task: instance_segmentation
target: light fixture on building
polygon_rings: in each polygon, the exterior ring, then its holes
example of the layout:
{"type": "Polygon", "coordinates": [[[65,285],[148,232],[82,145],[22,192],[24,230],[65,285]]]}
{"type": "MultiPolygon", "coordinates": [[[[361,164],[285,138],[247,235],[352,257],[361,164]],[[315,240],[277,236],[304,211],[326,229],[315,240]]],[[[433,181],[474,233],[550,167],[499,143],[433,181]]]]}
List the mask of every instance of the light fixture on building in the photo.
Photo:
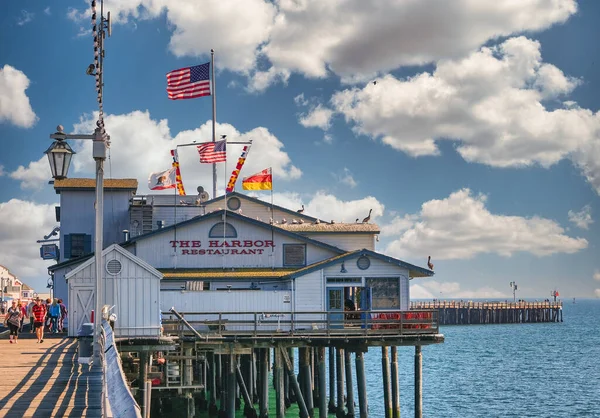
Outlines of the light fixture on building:
{"type": "Polygon", "coordinates": [[[345,265],[343,262],[341,265],[340,273],[347,273],[347,271],[345,267],[345,265]]]}
{"type": "Polygon", "coordinates": [[[63,131],[63,127],[59,125],[56,133],[52,136],[56,139],[45,152],[48,157],[52,173],[52,177],[55,179],[63,179],[67,177],[68,171],[72,156],[75,153],[66,141],[67,136],[63,131]]]}

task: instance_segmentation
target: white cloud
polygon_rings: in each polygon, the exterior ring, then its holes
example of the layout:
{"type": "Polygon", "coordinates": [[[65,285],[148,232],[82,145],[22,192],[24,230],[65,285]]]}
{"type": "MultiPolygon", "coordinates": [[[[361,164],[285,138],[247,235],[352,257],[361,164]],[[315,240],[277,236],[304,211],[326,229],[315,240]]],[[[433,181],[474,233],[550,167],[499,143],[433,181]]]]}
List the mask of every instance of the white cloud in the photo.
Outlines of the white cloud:
{"type": "MultiPolygon", "coordinates": [[[[123,24],[133,19],[153,19],[165,14],[172,31],[169,49],[177,56],[206,56],[212,47],[216,50],[217,68],[225,68],[258,78],[251,81],[251,89],[263,89],[277,80],[285,81],[291,72],[297,72],[309,77],[324,77],[331,71],[347,80],[357,80],[403,66],[424,64],[443,59],[454,59],[463,56],[488,41],[524,31],[540,31],[554,24],[564,22],[577,11],[576,0],[557,0],[550,2],[538,0],[479,2],[467,0],[416,2],[366,2],[362,0],[280,0],[273,2],[262,0],[241,0],[224,2],[217,0],[198,2],[194,0],[130,0],[124,1],[106,0],[104,10],[110,10],[114,24],[123,24]],[[264,56],[271,62],[266,70],[257,68],[257,56],[264,56]]],[[[76,22],[89,17],[88,9],[80,11],[70,11],[68,16],[76,22]]]]}
{"type": "Polygon", "coordinates": [[[433,260],[440,259],[467,259],[483,253],[494,253],[503,256],[510,256],[517,252],[527,252],[539,256],[544,256],[556,253],[574,253],[589,246],[587,240],[580,238],[573,238],[566,235],[564,229],[554,221],[535,216],[530,218],[493,214],[485,207],[486,197],[482,195],[472,196],[470,189],[462,189],[441,200],[433,200],[423,203],[421,210],[418,214],[395,218],[390,226],[386,225],[382,227],[382,236],[400,235],[388,245],[384,253],[400,258],[409,257],[424,257],[431,254],[433,260]]]}
{"type": "Polygon", "coordinates": [[[7,202],[0,203],[0,254],[2,254],[2,265],[10,269],[12,273],[24,280],[34,278],[46,278],[46,271],[51,262],[41,260],[39,253],[39,246],[35,240],[43,239],[43,235],[49,233],[56,224],[54,210],[54,205],[39,204],[32,202],[15,199],[11,199],[7,202]]]}
{"type": "Polygon", "coordinates": [[[418,281],[418,284],[411,284],[410,289],[411,299],[450,299],[465,299],[469,300],[476,299],[495,299],[508,298],[508,295],[491,287],[487,286],[472,290],[465,290],[461,289],[460,284],[456,282],[440,282],[433,280],[426,279],[418,281]]]}
{"type": "Polygon", "coordinates": [[[590,224],[594,222],[591,216],[591,205],[585,205],[579,212],[575,212],[571,210],[568,211],[568,218],[570,222],[574,223],[578,227],[587,230],[590,224]]]}
{"type": "Polygon", "coordinates": [[[331,109],[323,107],[321,103],[310,110],[307,115],[301,115],[299,120],[300,124],[306,127],[317,127],[323,130],[327,130],[330,128],[333,112],[331,109]]]}
{"type": "Polygon", "coordinates": [[[44,9],[44,13],[49,16],[51,15],[51,10],[49,6],[44,9]]]}
{"type": "Polygon", "coordinates": [[[3,165],[0,165],[0,177],[1,177],[7,174],[5,170],[3,165]]]}
{"type": "Polygon", "coordinates": [[[355,132],[376,138],[395,149],[413,156],[436,155],[440,153],[435,141],[444,140],[460,141],[456,150],[465,160],[497,167],[518,167],[538,164],[546,168],[565,158],[571,158],[600,194],[600,114],[579,107],[559,108],[548,112],[542,101],[568,93],[580,82],[566,76],[556,67],[541,62],[540,43],[523,37],[509,39],[497,47],[485,47],[461,60],[441,60],[433,73],[422,73],[402,81],[388,75],[362,88],[353,88],[338,92],[330,99],[333,109],[343,115],[348,122],[354,125],[355,132]]]}
{"type": "Polygon", "coordinates": [[[29,12],[26,10],[21,10],[21,15],[17,20],[17,25],[22,26],[32,21],[34,17],[34,13],[29,12]]]}
{"type": "Polygon", "coordinates": [[[24,73],[7,64],[0,68],[0,123],[4,122],[8,122],[20,127],[29,128],[33,126],[38,119],[31,107],[29,99],[24,91],[29,87],[30,81],[24,73]]]}
{"type": "MultiPolygon", "coordinates": [[[[212,135],[212,122],[208,121],[195,130],[182,131],[172,138],[167,119],[159,120],[152,119],[148,111],[134,111],[128,114],[104,116],[106,129],[111,138],[110,159],[105,162],[105,178],[138,178],[140,194],[148,193],[147,182],[149,173],[168,169],[171,164],[170,150],[177,144],[211,141],[212,135]]],[[[241,133],[230,124],[217,124],[216,130],[219,135],[226,134],[229,140],[242,141],[253,141],[250,156],[244,166],[244,172],[257,172],[270,166],[279,182],[300,178],[302,171],[293,165],[281,142],[263,126],[241,133]]],[[[212,191],[212,165],[199,163],[195,146],[180,148],[179,153],[184,186],[190,191],[195,191],[197,186],[202,185],[208,190],[212,191]]],[[[50,177],[49,167],[45,156],[38,161],[30,163],[28,167],[20,167],[11,174],[13,178],[22,180],[22,188],[40,188],[50,177]]],[[[69,177],[92,176],[94,172],[94,162],[91,156],[92,141],[73,141],[72,145],[77,154],[73,159],[69,177]]],[[[228,150],[228,165],[218,164],[218,187],[224,188],[223,169],[227,169],[227,180],[241,153],[243,145],[229,145],[228,150]]],[[[94,130],[97,113],[83,116],[73,129],[75,133],[90,133],[94,130]]]]}
{"type": "Polygon", "coordinates": [[[352,188],[354,188],[357,186],[357,182],[355,181],[353,176],[351,172],[348,168],[344,167],[342,171],[337,173],[332,173],[335,179],[340,183],[348,186],[352,188]]]}
{"type": "Polygon", "coordinates": [[[595,270],[593,276],[594,279],[598,281],[600,281],[600,270],[595,270]]]}
{"type": "Polygon", "coordinates": [[[333,135],[326,133],[323,137],[323,142],[327,144],[332,144],[334,142],[334,138],[333,135]]]}

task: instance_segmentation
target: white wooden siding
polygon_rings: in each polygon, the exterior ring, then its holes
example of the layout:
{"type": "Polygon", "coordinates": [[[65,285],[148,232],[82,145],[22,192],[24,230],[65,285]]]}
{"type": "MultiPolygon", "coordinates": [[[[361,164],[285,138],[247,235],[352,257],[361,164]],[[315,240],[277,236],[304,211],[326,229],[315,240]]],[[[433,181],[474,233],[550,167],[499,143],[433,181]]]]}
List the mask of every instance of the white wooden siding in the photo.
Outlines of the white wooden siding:
{"type": "MultiPolygon", "coordinates": [[[[200,222],[189,224],[179,228],[168,230],[140,240],[136,244],[135,254],[156,268],[198,268],[247,267],[262,268],[274,266],[283,268],[283,244],[305,244],[301,240],[292,238],[286,235],[275,232],[273,236],[270,230],[235,219],[229,217],[227,221],[237,230],[238,238],[227,238],[226,241],[236,240],[243,241],[247,240],[258,241],[274,241],[274,252],[271,248],[263,247],[263,254],[233,255],[182,255],[183,248],[177,247],[175,252],[170,241],[200,241],[200,248],[184,248],[189,250],[214,249],[209,247],[209,241],[223,241],[218,238],[209,238],[209,231],[216,223],[221,222],[220,218],[213,218],[200,222]]],[[[330,250],[307,243],[307,264],[311,264],[328,258],[336,254],[330,250]]],[[[240,251],[244,248],[236,248],[240,251]]]]}
{"type": "MultiPolygon", "coordinates": [[[[324,281],[322,275],[322,271],[318,270],[300,277],[296,279],[294,284],[295,294],[295,312],[325,312],[325,300],[324,281]]],[[[312,314],[314,315],[298,315],[295,317],[299,320],[325,321],[325,315],[312,314]]],[[[295,328],[308,328],[309,324],[298,324],[295,328]]]]}
{"type": "Polygon", "coordinates": [[[310,238],[337,247],[346,251],[351,251],[365,249],[375,251],[375,235],[371,231],[366,233],[310,233],[304,234],[310,238]]]}

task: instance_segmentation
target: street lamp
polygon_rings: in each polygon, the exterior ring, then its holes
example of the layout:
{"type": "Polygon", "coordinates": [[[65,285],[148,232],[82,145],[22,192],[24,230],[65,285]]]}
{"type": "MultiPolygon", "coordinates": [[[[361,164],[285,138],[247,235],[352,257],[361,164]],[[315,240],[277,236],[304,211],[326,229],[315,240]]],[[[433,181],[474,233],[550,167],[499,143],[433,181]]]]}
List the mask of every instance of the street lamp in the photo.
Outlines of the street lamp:
{"type": "Polygon", "coordinates": [[[66,179],[72,156],[75,152],[71,148],[65,140],[67,135],[62,132],[63,128],[60,124],[57,128],[57,132],[54,134],[55,140],[45,152],[48,157],[53,179],[66,179]]]}
{"type": "Polygon", "coordinates": [[[72,152],[58,151],[64,153],[64,158],[56,158],[49,155],[49,159],[53,176],[57,180],[66,178],[70,160],[73,152],[65,141],[69,139],[93,141],[93,157],[96,162],[96,177],[95,190],[96,194],[95,229],[95,297],[93,347],[94,352],[93,363],[95,367],[100,366],[100,344],[102,305],[102,270],[103,228],[104,180],[103,164],[106,157],[106,150],[110,137],[104,133],[103,124],[98,120],[94,134],[65,134],[61,125],[57,126],[57,132],[49,136],[55,141],[46,153],[52,153],[57,149],[69,150],[72,152]]]}
{"type": "Polygon", "coordinates": [[[513,302],[516,302],[516,291],[518,287],[516,282],[512,282],[511,280],[510,285],[510,286],[513,290],[513,302]]]}

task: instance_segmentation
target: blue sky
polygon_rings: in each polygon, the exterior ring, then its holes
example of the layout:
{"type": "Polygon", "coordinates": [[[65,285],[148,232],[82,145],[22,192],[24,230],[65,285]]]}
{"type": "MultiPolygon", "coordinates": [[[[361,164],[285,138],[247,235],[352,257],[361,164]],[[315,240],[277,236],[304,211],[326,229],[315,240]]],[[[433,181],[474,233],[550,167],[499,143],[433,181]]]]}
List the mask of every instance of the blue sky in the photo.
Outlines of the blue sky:
{"type": "MultiPolygon", "coordinates": [[[[106,40],[104,104],[106,127],[112,142],[106,177],[134,177],[140,181],[139,194],[149,193],[146,182],[149,173],[169,168],[169,151],[175,144],[211,140],[211,98],[169,101],[165,92],[167,71],[210,61],[210,48],[216,49],[217,131],[232,140],[254,140],[242,177],[273,166],[275,202],[294,209],[304,203],[307,214],[326,220],[353,222],[373,209],[373,219],[382,229],[378,251],[424,266],[430,254],[435,265],[436,277],[413,283],[413,297],[469,298],[512,298],[511,280],[519,285],[518,297],[547,298],[555,287],[565,297],[600,297],[599,220],[600,169],[599,58],[600,4],[594,1],[409,1],[369,2],[355,0],[317,1],[201,1],[134,0],[104,3],[113,16],[112,37],[106,40]]],[[[39,259],[36,241],[52,230],[58,197],[48,183],[51,175],[43,154],[58,123],[68,132],[91,133],[97,118],[94,79],[84,73],[93,58],[88,1],[43,1],[3,1],[0,34],[0,133],[3,149],[0,158],[0,263],[32,285],[43,288],[48,263],[39,259]]],[[[192,147],[180,149],[183,180],[189,194],[200,184],[211,190],[211,168],[200,165],[192,147]]],[[[73,142],[78,153],[71,168],[70,177],[93,177],[90,144],[73,142]]],[[[229,174],[242,146],[228,146],[229,167],[218,166],[219,190],[224,189],[224,168],[229,174]]]]}

